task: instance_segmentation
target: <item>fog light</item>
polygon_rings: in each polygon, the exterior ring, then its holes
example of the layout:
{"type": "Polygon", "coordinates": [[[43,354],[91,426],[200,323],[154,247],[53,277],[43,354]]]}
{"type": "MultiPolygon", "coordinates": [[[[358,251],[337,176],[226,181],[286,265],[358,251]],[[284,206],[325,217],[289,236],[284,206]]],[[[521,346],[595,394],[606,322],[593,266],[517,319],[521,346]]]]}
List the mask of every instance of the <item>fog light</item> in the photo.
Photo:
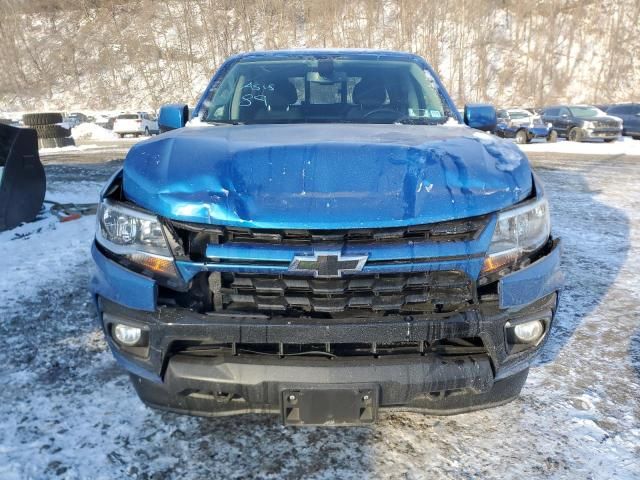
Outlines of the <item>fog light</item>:
{"type": "Polygon", "coordinates": [[[126,346],[133,346],[137,344],[141,338],[142,332],[140,328],[126,325],[122,324],[115,324],[113,331],[114,336],[118,342],[126,346]]]}
{"type": "Polygon", "coordinates": [[[511,327],[515,338],[520,343],[535,343],[541,338],[544,333],[545,328],[543,322],[539,320],[534,320],[518,324],[511,327]]]}

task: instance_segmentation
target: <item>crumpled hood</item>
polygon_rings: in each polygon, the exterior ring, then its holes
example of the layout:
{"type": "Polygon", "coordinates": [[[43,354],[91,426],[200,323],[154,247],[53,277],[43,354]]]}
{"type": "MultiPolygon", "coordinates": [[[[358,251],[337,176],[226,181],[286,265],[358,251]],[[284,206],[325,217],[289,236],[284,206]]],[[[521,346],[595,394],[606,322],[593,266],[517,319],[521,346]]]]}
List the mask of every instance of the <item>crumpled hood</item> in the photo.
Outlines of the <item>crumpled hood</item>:
{"type": "Polygon", "coordinates": [[[290,125],[206,126],[176,130],[140,143],[131,148],[124,165],[123,184],[125,196],[135,203],[164,217],[184,221],[261,228],[305,228],[326,229],[399,226],[427,223],[479,215],[500,210],[525,198],[532,190],[532,174],[526,157],[516,146],[462,125],[428,126],[332,124],[300,124],[290,125]]]}

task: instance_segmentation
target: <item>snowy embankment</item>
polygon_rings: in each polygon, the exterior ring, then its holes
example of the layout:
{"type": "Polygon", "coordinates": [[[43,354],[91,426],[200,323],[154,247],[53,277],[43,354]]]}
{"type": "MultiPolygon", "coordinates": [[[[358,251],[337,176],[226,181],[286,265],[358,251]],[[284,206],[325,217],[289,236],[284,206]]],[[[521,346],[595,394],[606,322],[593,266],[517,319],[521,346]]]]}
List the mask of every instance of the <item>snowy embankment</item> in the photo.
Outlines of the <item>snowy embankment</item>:
{"type": "Polygon", "coordinates": [[[114,132],[93,123],[82,123],[72,128],[71,136],[76,140],[114,140],[120,137],[114,132]]]}

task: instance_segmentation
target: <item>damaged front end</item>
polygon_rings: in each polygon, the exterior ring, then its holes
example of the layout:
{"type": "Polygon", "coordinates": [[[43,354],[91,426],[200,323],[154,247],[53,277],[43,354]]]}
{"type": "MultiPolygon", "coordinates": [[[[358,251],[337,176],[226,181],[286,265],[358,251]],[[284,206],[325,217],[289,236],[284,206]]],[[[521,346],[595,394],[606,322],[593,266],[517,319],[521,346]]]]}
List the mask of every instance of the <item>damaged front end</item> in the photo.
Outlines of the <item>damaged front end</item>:
{"type": "Polygon", "coordinates": [[[534,178],[532,193],[513,207],[465,219],[391,228],[321,229],[247,228],[186,222],[157,216],[127,201],[119,171],[104,190],[93,254],[97,269],[92,286],[105,336],[117,360],[130,372],[140,398],[154,407],[200,415],[217,415],[248,412],[279,413],[287,424],[354,424],[374,422],[380,407],[448,414],[504,403],[517,395],[525,382],[530,362],[545,341],[554,319],[562,276],[560,269],[560,242],[550,235],[548,208],[540,183],[534,178]],[[336,398],[340,407],[317,407],[336,398]]]}

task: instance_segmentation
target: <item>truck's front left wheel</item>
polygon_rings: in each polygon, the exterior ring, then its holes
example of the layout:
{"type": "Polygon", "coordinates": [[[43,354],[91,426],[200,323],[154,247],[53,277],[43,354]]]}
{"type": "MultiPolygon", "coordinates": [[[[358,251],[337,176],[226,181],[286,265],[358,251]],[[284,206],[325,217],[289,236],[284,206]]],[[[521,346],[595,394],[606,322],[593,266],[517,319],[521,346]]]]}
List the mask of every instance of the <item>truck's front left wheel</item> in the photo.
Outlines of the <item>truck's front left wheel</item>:
{"type": "Polygon", "coordinates": [[[584,136],[584,132],[578,127],[574,127],[569,131],[568,136],[568,140],[577,142],[581,142],[583,140],[584,136]]]}

